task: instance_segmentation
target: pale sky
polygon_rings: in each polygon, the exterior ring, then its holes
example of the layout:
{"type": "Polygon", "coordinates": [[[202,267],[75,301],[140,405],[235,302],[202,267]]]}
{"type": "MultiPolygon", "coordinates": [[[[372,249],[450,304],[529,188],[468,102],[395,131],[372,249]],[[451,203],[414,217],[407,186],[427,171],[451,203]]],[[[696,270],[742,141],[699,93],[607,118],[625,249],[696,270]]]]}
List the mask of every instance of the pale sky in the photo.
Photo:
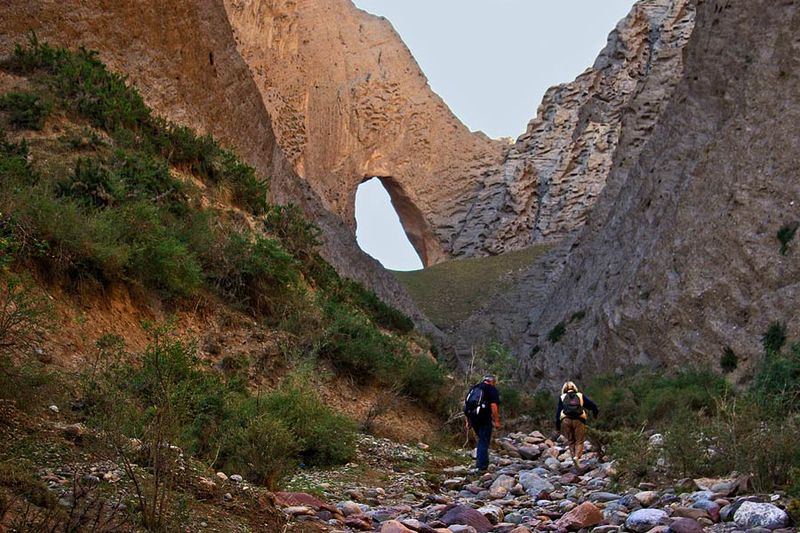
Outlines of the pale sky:
{"type": "MultiPolygon", "coordinates": [[[[630,10],[634,0],[353,0],[358,7],[376,15],[384,16],[393,24],[426,75],[433,90],[442,97],[460,120],[473,130],[480,130],[492,137],[519,137],[533,117],[547,87],[571,81],[591,65],[606,42],[608,34],[630,10]]],[[[399,270],[421,269],[421,264],[409,242],[390,241],[390,235],[404,236],[402,229],[390,229],[391,224],[400,225],[386,194],[378,194],[382,188],[376,179],[362,185],[357,195],[356,216],[359,226],[357,238],[362,248],[389,268],[399,270]]]]}

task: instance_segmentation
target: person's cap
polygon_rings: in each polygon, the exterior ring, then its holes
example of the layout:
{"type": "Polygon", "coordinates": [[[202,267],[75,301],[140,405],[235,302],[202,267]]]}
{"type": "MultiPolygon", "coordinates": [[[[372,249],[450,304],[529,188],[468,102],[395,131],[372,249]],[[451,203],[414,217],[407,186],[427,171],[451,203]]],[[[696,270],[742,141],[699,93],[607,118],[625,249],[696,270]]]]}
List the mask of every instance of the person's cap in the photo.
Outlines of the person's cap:
{"type": "Polygon", "coordinates": [[[483,376],[483,381],[496,381],[496,376],[492,374],[487,374],[483,376]]]}

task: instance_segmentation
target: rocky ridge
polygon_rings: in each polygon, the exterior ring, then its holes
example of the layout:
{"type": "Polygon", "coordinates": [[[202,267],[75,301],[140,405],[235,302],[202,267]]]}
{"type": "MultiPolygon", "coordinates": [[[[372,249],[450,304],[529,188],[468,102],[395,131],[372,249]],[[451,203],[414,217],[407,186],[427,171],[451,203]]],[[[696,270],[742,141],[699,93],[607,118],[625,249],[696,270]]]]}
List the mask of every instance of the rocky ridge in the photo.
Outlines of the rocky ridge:
{"type": "Polygon", "coordinates": [[[609,35],[608,42],[593,65],[575,80],[549,89],[527,129],[511,147],[502,165],[483,178],[465,219],[450,246],[453,255],[495,254],[524,247],[536,242],[560,239],[582,228],[602,190],[615,157],[636,158],[683,73],[683,49],[692,34],[695,17],[694,3],[688,0],[643,0],[636,3],[630,12],[609,35]]]}
{"type": "MultiPolygon", "coordinates": [[[[614,462],[594,451],[590,442],[580,468],[574,466],[563,442],[551,440],[538,431],[530,433],[513,433],[498,439],[500,454],[494,455],[488,472],[475,474],[462,465],[442,470],[445,477],[438,492],[425,492],[425,483],[393,484],[392,491],[362,486],[325,492],[332,498],[345,497],[334,505],[305,493],[290,492],[278,493],[276,498],[288,516],[298,523],[316,523],[331,532],[379,531],[383,533],[512,533],[590,531],[597,533],[743,533],[790,532],[790,520],[783,507],[786,503],[780,495],[749,495],[747,478],[681,480],[663,488],[649,482],[617,492],[612,491],[611,479],[615,472],[614,462]]],[[[405,446],[383,443],[382,455],[414,456],[425,452],[405,446]]],[[[663,439],[657,433],[650,438],[650,446],[659,447],[663,439]]],[[[329,491],[331,482],[321,483],[317,486],[329,491]]],[[[402,479],[418,479],[412,472],[402,479]]],[[[308,474],[306,482],[314,479],[314,474],[308,474]]],[[[404,474],[392,474],[400,480],[404,474]]]]}

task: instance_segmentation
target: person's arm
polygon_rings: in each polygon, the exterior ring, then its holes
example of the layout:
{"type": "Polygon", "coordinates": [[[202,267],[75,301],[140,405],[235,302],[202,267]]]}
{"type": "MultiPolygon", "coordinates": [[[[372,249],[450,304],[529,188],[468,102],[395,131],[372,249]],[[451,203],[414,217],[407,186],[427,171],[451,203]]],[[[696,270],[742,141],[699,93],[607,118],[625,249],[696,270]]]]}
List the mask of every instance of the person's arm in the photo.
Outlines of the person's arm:
{"type": "Polygon", "coordinates": [[[563,406],[561,398],[559,396],[555,418],[555,422],[556,430],[560,432],[561,426],[561,414],[563,406]]]}
{"type": "Polygon", "coordinates": [[[491,403],[491,411],[493,422],[495,428],[498,429],[500,428],[499,407],[497,403],[491,403]]]}
{"type": "Polygon", "coordinates": [[[584,408],[589,409],[592,413],[594,418],[598,417],[599,411],[599,410],[596,404],[590,399],[585,395],[583,396],[584,402],[584,408]]]}

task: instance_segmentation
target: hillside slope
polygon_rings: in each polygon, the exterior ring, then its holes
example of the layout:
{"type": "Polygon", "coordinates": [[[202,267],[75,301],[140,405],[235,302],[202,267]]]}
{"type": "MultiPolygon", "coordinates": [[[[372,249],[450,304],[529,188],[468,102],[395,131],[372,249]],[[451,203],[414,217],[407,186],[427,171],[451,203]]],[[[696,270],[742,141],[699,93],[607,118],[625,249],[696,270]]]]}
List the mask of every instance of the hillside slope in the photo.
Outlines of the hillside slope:
{"type": "Polygon", "coordinates": [[[331,213],[310,186],[296,175],[274,135],[272,119],[248,67],[239,52],[235,37],[222,2],[213,0],[172,1],[164,2],[40,1],[14,0],[0,5],[0,52],[7,55],[16,44],[26,42],[31,32],[36,32],[40,40],[73,48],[81,46],[98,51],[102,60],[113,70],[128,75],[131,84],[139,88],[145,100],[158,114],[176,122],[215,136],[223,145],[234,149],[263,175],[271,178],[271,198],[277,202],[298,204],[324,231],[323,255],[344,275],[366,283],[386,301],[403,309],[424,326],[425,321],[403,289],[379,264],[359,249],[352,230],[336,215],[331,213]]]}

